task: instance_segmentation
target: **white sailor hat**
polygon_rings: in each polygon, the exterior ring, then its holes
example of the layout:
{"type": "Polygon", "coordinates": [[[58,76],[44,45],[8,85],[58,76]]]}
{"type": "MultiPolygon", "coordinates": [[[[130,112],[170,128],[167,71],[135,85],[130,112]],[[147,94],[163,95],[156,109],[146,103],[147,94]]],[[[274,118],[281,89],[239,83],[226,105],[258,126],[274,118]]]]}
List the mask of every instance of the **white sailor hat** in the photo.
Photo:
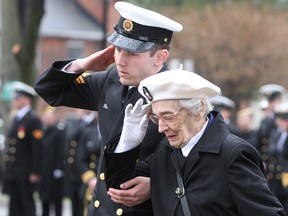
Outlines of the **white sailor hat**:
{"type": "Polygon", "coordinates": [[[266,97],[269,101],[273,100],[278,97],[282,95],[281,94],[285,91],[285,88],[283,86],[276,84],[268,84],[261,86],[259,90],[262,95],[266,97]]]}
{"type": "Polygon", "coordinates": [[[219,111],[219,110],[224,108],[226,109],[230,109],[230,110],[234,109],[235,105],[234,101],[229,98],[222,95],[219,95],[217,96],[212,99],[211,98],[211,103],[214,107],[214,109],[219,111]]]}
{"type": "Polygon", "coordinates": [[[274,112],[276,117],[283,119],[288,119],[288,101],[284,101],[280,102],[281,103],[275,105],[274,112]]]}
{"type": "Polygon", "coordinates": [[[21,97],[19,96],[24,96],[32,98],[37,95],[33,87],[30,86],[22,82],[18,81],[17,81],[13,84],[14,86],[14,98],[21,97]]]}
{"type": "Polygon", "coordinates": [[[132,52],[144,52],[150,50],[156,46],[156,44],[170,44],[173,32],[179,32],[183,29],[182,25],[160,14],[153,11],[142,8],[129,3],[120,1],[115,3],[115,9],[119,12],[121,16],[118,22],[114,27],[114,31],[107,39],[108,42],[113,45],[122,49],[132,52]]]}
{"type": "Polygon", "coordinates": [[[165,71],[151,76],[141,81],[139,85],[138,90],[147,100],[148,103],[162,100],[179,99],[204,98],[205,97],[212,98],[220,93],[220,88],[202,77],[193,72],[190,72],[179,69],[174,69],[176,70],[165,71]]]}

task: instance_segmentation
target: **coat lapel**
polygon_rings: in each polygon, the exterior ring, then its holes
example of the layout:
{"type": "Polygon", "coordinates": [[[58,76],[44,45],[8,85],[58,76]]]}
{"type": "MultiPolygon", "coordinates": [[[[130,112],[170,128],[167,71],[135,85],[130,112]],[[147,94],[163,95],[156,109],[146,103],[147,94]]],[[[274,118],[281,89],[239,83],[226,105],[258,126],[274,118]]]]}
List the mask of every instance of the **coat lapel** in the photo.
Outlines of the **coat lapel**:
{"type": "Polygon", "coordinates": [[[191,175],[192,171],[195,166],[195,165],[200,158],[200,154],[198,153],[202,152],[215,153],[215,154],[220,152],[221,144],[224,140],[219,140],[219,131],[221,131],[223,139],[227,138],[226,137],[229,133],[228,129],[225,124],[223,124],[224,120],[220,114],[216,112],[211,113],[215,118],[213,121],[206,130],[203,135],[198,142],[192,149],[186,159],[186,161],[184,173],[184,181],[188,179],[191,175]]]}
{"type": "Polygon", "coordinates": [[[189,177],[196,163],[199,160],[200,156],[199,158],[199,153],[196,145],[191,151],[186,159],[184,172],[183,173],[183,177],[184,181],[189,177]]]}

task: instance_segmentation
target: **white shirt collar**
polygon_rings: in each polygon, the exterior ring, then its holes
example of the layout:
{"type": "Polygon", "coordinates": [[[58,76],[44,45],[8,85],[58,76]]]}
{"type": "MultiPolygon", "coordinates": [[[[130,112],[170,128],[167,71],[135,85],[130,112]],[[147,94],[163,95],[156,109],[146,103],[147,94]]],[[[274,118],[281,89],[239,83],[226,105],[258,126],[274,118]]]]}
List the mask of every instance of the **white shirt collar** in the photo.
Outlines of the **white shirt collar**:
{"type": "Polygon", "coordinates": [[[16,115],[17,120],[21,120],[31,109],[31,106],[28,105],[24,107],[19,110],[16,115]]]}
{"type": "Polygon", "coordinates": [[[191,138],[189,142],[183,147],[181,149],[183,156],[186,157],[188,156],[191,150],[196,144],[202,136],[205,130],[205,129],[207,126],[209,120],[207,118],[206,122],[202,128],[195,136],[191,138]]]}

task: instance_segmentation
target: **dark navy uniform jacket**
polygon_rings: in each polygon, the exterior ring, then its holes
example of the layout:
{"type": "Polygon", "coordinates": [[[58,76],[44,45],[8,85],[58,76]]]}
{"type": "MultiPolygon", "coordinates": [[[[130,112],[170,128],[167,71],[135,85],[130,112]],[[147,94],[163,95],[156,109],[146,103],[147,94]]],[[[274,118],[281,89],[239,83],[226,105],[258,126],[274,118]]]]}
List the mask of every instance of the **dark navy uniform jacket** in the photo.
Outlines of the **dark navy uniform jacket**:
{"type": "Polygon", "coordinates": [[[216,112],[211,112],[215,119],[210,124],[198,142],[192,149],[186,159],[184,170],[180,169],[177,156],[177,149],[171,147],[166,139],[159,145],[157,150],[147,160],[136,163],[136,169],[132,171],[134,165],[137,158],[137,148],[120,154],[116,154],[110,151],[110,143],[105,151],[107,171],[107,187],[118,187],[121,182],[117,175],[116,170],[119,174],[128,172],[129,168],[131,176],[138,175],[151,176],[151,199],[155,216],[184,216],[180,200],[175,192],[178,187],[176,175],[176,171],[182,174],[183,181],[190,211],[192,216],[268,216],[285,215],[283,207],[269,189],[264,172],[263,164],[258,152],[253,146],[246,141],[230,133],[221,115],[216,112]]]}
{"type": "Polygon", "coordinates": [[[43,147],[41,175],[41,180],[39,190],[39,194],[41,199],[45,201],[52,201],[62,199],[63,195],[63,188],[64,166],[64,153],[66,140],[65,133],[65,126],[63,122],[59,122],[54,125],[49,126],[44,130],[43,143],[43,147]],[[54,170],[62,171],[61,175],[57,176],[58,177],[54,176],[54,170]]]}
{"type": "MultiPolygon", "coordinates": [[[[99,126],[104,145],[110,140],[120,135],[122,130],[123,121],[124,115],[125,105],[122,105],[122,94],[125,88],[120,82],[116,68],[112,67],[109,71],[101,72],[96,72],[90,75],[75,73],[67,73],[60,70],[70,61],[54,62],[51,68],[39,76],[34,86],[37,93],[49,104],[53,106],[67,106],[98,111],[99,119],[99,126]]],[[[148,202],[132,208],[127,207],[114,203],[107,194],[107,190],[105,184],[105,171],[102,167],[105,162],[101,156],[98,168],[97,183],[92,200],[89,207],[88,212],[88,216],[96,215],[103,216],[120,214],[125,215],[131,215],[146,216],[153,215],[151,207],[148,202]]],[[[157,126],[151,123],[148,128],[148,131],[144,139],[144,143],[140,150],[139,159],[143,160],[156,149],[163,135],[158,133],[157,126]]],[[[141,97],[143,98],[139,92],[135,91],[128,102],[134,104],[141,97]]],[[[167,69],[164,66],[163,70],[167,69]]],[[[105,149],[103,145],[102,150],[105,149]]]]}
{"type": "Polygon", "coordinates": [[[23,118],[18,120],[15,118],[12,124],[8,134],[6,138],[6,143],[4,155],[5,166],[4,181],[5,182],[21,180],[28,180],[28,176],[32,173],[38,174],[40,175],[41,162],[42,156],[42,147],[43,149],[42,138],[43,134],[41,121],[34,112],[30,109],[23,118]]]}

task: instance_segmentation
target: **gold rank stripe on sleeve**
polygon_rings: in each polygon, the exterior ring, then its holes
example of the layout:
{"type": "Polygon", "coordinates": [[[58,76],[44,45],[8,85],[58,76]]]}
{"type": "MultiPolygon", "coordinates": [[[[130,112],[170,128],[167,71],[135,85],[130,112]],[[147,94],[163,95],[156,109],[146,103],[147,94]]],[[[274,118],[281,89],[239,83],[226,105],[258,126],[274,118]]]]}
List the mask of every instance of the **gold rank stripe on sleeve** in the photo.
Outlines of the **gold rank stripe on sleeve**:
{"type": "Polygon", "coordinates": [[[80,76],[75,79],[75,81],[78,85],[83,84],[85,84],[85,79],[84,78],[89,75],[90,75],[90,73],[84,72],[84,73],[80,75],[80,76]]]}
{"type": "Polygon", "coordinates": [[[75,80],[78,85],[83,84],[85,84],[85,81],[82,75],[77,78],[75,80]]]}

